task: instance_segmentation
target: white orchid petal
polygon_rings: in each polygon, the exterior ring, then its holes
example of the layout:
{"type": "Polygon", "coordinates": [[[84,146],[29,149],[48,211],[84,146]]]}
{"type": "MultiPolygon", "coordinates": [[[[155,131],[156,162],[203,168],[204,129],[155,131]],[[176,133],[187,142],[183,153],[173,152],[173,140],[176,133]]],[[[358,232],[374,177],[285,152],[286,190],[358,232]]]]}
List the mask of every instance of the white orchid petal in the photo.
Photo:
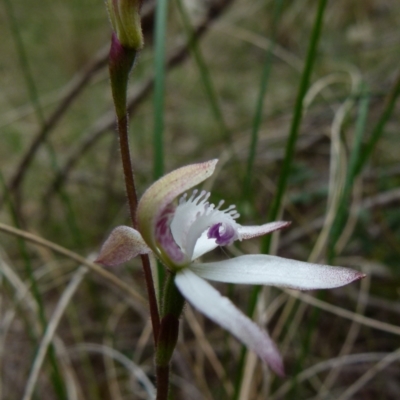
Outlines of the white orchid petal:
{"type": "Polygon", "coordinates": [[[175,170],[161,178],[149,187],[140,200],[137,210],[137,214],[138,228],[147,244],[157,253],[155,237],[155,225],[158,218],[163,211],[176,197],[205,180],[213,173],[218,160],[212,160],[202,163],[189,165],[175,170]]]}
{"type": "Polygon", "coordinates": [[[224,210],[219,209],[224,203],[222,200],[217,207],[208,201],[210,193],[203,191],[199,193],[196,189],[188,199],[186,193],[180,199],[170,226],[171,231],[175,241],[186,255],[188,260],[192,260],[195,246],[196,247],[198,239],[208,230],[208,237],[214,239],[218,245],[227,245],[238,239],[238,235],[237,230],[239,226],[235,220],[239,216],[234,205],[230,206],[224,210]]]}
{"type": "Polygon", "coordinates": [[[191,258],[191,254],[198,238],[207,229],[208,225],[201,224],[198,220],[206,211],[206,209],[210,207],[208,200],[210,193],[203,191],[199,193],[196,188],[188,199],[186,193],[181,197],[175,211],[174,217],[171,222],[170,227],[173,238],[178,245],[186,255],[189,261],[191,258]],[[191,245],[191,249],[188,250],[188,241],[191,245]]]}
{"type": "Polygon", "coordinates": [[[194,259],[193,254],[198,240],[204,233],[206,231],[208,237],[218,243],[218,237],[226,240],[220,244],[221,246],[230,244],[237,239],[237,227],[239,226],[231,216],[219,210],[212,210],[211,212],[200,215],[191,226],[187,233],[187,237],[185,245],[185,252],[190,259],[194,259]],[[210,233],[213,226],[215,227],[216,235],[210,238],[210,233]],[[220,229],[227,233],[219,233],[220,229]]]}
{"type": "Polygon", "coordinates": [[[245,284],[271,285],[303,290],[324,289],[334,288],[342,286],[364,277],[365,275],[353,269],[308,263],[269,255],[246,255],[219,262],[215,262],[199,264],[192,264],[190,268],[197,274],[202,277],[208,279],[221,282],[245,284]]]}
{"type": "Polygon", "coordinates": [[[184,297],[196,308],[216,323],[220,325],[231,333],[250,349],[254,351],[264,362],[268,363],[275,372],[280,375],[284,375],[282,359],[276,346],[267,333],[235,307],[229,299],[221,295],[218,291],[205,281],[188,269],[184,269],[176,275],[175,280],[176,285],[184,297]]]}
{"type": "Polygon", "coordinates": [[[128,226],[119,226],[112,231],[109,236],[103,244],[96,262],[108,266],[115,266],[130,260],[140,254],[146,254],[151,251],[138,231],[128,226]]]}
{"type": "Polygon", "coordinates": [[[239,240],[245,239],[249,239],[267,234],[277,230],[282,229],[290,225],[292,222],[281,221],[273,222],[258,226],[241,226],[238,228],[239,240]]]}
{"type": "Polygon", "coordinates": [[[210,251],[214,250],[219,245],[216,243],[216,239],[212,238],[208,238],[208,233],[206,230],[200,237],[197,241],[193,252],[192,260],[194,260],[200,257],[210,251]]]}

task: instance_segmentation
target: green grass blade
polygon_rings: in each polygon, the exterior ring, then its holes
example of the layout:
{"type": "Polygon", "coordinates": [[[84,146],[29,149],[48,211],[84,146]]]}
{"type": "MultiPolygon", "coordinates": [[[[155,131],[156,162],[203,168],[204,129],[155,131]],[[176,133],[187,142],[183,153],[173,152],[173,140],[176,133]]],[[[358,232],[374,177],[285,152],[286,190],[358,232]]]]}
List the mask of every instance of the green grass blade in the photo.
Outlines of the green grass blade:
{"type": "MultiPolygon", "coordinates": [[[[317,47],[321,33],[325,8],[328,0],[319,0],[318,4],[318,8],[314,25],[311,35],[307,56],[301,79],[295,104],[294,113],[289,133],[285,154],[277,187],[277,191],[268,215],[268,220],[274,220],[277,218],[283,199],[295,152],[295,147],[303,115],[303,102],[308,89],[311,75],[317,54],[317,47]]],[[[267,235],[263,241],[262,250],[263,254],[269,252],[271,235],[267,235]]]]}
{"type": "Polygon", "coordinates": [[[258,95],[252,127],[251,138],[247,162],[246,174],[244,180],[242,198],[244,203],[251,201],[251,182],[258,140],[259,131],[262,120],[262,113],[264,105],[264,101],[267,90],[272,65],[274,48],[284,1],[282,0],[277,0],[275,3],[273,22],[271,29],[271,42],[266,54],[264,65],[261,78],[259,95],[258,95]]]}
{"type": "Polygon", "coordinates": [[[44,114],[42,108],[40,104],[39,98],[37,90],[30,67],[28,58],[23,41],[21,36],[19,26],[15,14],[12,2],[9,0],[5,0],[6,10],[8,19],[10,23],[11,32],[14,40],[20,64],[22,68],[23,74],[25,80],[29,95],[30,100],[35,111],[36,116],[40,124],[43,125],[45,121],[44,114]]]}
{"type": "MultiPolygon", "coordinates": [[[[268,215],[268,221],[274,221],[278,216],[285,192],[290,171],[295,152],[295,147],[302,118],[303,112],[303,101],[308,88],[311,74],[315,61],[317,49],[317,45],[321,34],[324,13],[327,0],[319,0],[318,8],[313,29],[311,34],[309,47],[299,87],[294,109],[294,114],[290,130],[284,158],[277,186],[277,192],[268,215]]],[[[272,235],[266,235],[262,243],[261,253],[269,253],[272,235]]],[[[250,305],[250,315],[253,315],[255,304],[260,288],[256,288],[250,305]]]]}
{"type": "MultiPolygon", "coordinates": [[[[317,53],[317,47],[322,30],[324,13],[326,6],[327,0],[319,0],[314,24],[310,38],[309,46],[302,74],[294,109],[294,113],[290,129],[284,158],[277,186],[277,192],[268,215],[268,221],[274,221],[278,216],[286,188],[291,166],[294,156],[296,142],[302,119],[303,111],[303,101],[309,86],[310,79],[317,53]]],[[[261,287],[256,285],[251,294],[248,309],[248,316],[254,315],[255,308],[261,287]]],[[[272,235],[267,235],[262,242],[261,253],[268,253],[270,249],[272,235]]],[[[242,380],[243,371],[246,349],[242,349],[241,360],[239,368],[240,377],[237,381],[242,380]]],[[[235,399],[237,399],[238,393],[235,393],[235,399]]]]}
{"type": "Polygon", "coordinates": [[[159,0],[157,3],[155,21],[156,19],[154,37],[155,35],[155,72],[154,95],[154,121],[153,152],[153,177],[155,180],[162,176],[164,172],[164,143],[163,139],[164,129],[164,112],[165,90],[165,64],[167,24],[168,4],[168,0],[159,0]]]}
{"type": "Polygon", "coordinates": [[[364,148],[355,168],[355,174],[358,175],[359,174],[371,155],[379,139],[382,135],[387,122],[388,122],[396,104],[398,98],[400,94],[400,73],[399,73],[392,89],[389,93],[386,99],[385,106],[381,116],[373,130],[369,141],[365,148],[364,148]]]}
{"type": "MultiPolygon", "coordinates": [[[[43,126],[46,123],[43,109],[40,103],[37,87],[30,67],[29,60],[24,43],[22,39],[17,19],[16,18],[12,2],[9,0],[5,0],[7,15],[9,19],[11,32],[14,40],[23,76],[25,80],[29,98],[31,102],[39,124],[43,126]]],[[[74,214],[69,196],[61,188],[57,191],[65,208],[67,216],[66,221],[72,233],[78,244],[82,243],[81,236],[77,225],[76,218],[74,214]]],[[[56,154],[50,143],[46,142],[45,146],[49,154],[51,166],[54,172],[59,172],[59,168],[57,160],[56,154]]]]}
{"type": "MultiPolygon", "coordinates": [[[[27,248],[24,240],[18,237],[18,247],[24,261],[25,270],[32,289],[32,294],[37,304],[39,321],[43,332],[45,331],[47,324],[47,320],[43,300],[33,272],[33,268],[27,248]]],[[[52,367],[51,379],[55,391],[59,399],[67,399],[66,389],[64,385],[61,373],[59,369],[54,346],[51,344],[48,350],[50,363],[52,367]]],[[[17,214],[9,197],[7,187],[1,172],[0,174],[0,179],[5,195],[5,199],[8,204],[10,210],[10,214],[16,227],[20,228],[19,224],[17,214]]]]}
{"type": "Polygon", "coordinates": [[[361,92],[361,98],[359,106],[353,148],[350,157],[346,179],[337,213],[330,232],[328,247],[328,255],[327,259],[328,263],[331,263],[335,255],[335,247],[345,224],[348,213],[348,206],[354,181],[357,175],[357,168],[364,153],[362,151],[362,141],[365,130],[369,108],[370,97],[367,92],[365,84],[362,85],[361,92]]]}
{"type": "MultiPolygon", "coordinates": [[[[153,176],[154,180],[160,178],[164,173],[164,116],[165,86],[165,62],[166,46],[167,26],[168,4],[168,0],[158,0],[156,8],[154,35],[155,39],[155,71],[154,94],[154,121],[153,144],[153,176]]],[[[162,284],[165,274],[164,267],[157,261],[157,272],[159,284],[159,289],[162,290],[162,284]]],[[[159,298],[161,298],[161,293],[159,293],[159,298]]]]}
{"type": "Polygon", "coordinates": [[[194,30],[189,17],[182,1],[183,0],[176,0],[177,6],[189,41],[190,49],[196,62],[205,91],[208,98],[212,113],[217,123],[222,134],[223,139],[231,146],[231,138],[229,130],[224,118],[212,78],[211,74],[201,50],[198,40],[195,39],[194,34],[194,30]]]}
{"type": "MultiPolygon", "coordinates": [[[[258,142],[259,132],[262,120],[262,112],[267,91],[270,74],[272,68],[273,52],[283,8],[284,0],[276,0],[275,2],[273,22],[271,29],[271,40],[270,45],[266,53],[260,84],[260,89],[255,108],[255,112],[252,127],[249,151],[247,161],[247,165],[242,192],[242,207],[247,203],[251,201],[251,183],[255,158],[255,155],[258,142]]],[[[242,377],[246,350],[243,346],[242,350],[239,365],[238,379],[235,380],[235,390],[234,399],[238,398],[241,389],[242,377]]]]}

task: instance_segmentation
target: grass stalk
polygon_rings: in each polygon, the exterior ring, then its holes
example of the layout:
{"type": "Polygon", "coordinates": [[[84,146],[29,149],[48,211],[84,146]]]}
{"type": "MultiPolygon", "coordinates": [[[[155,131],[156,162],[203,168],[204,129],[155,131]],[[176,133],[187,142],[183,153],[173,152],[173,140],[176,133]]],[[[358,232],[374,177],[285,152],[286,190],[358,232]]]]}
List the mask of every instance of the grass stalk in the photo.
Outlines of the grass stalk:
{"type": "Polygon", "coordinates": [[[130,285],[122,280],[99,265],[88,260],[78,254],[59,245],[33,234],[5,224],[0,222],[0,231],[30,242],[34,244],[48,249],[52,251],[90,268],[95,273],[103,278],[106,282],[111,283],[118,289],[118,292],[128,294],[131,298],[133,300],[141,304],[145,304],[145,299],[130,285]]]}
{"type": "Polygon", "coordinates": [[[370,157],[378,141],[382,135],[385,127],[391,116],[397,101],[400,94],[400,70],[397,77],[391,90],[388,94],[385,100],[385,104],[384,109],[379,119],[372,132],[371,137],[365,148],[363,150],[361,154],[355,167],[355,175],[359,175],[361,171],[370,157]]]}
{"type": "MultiPolygon", "coordinates": [[[[165,67],[166,51],[167,23],[168,7],[168,0],[158,0],[156,7],[154,33],[155,41],[154,52],[155,50],[154,61],[155,76],[154,85],[154,120],[153,143],[153,177],[155,181],[164,174],[164,119],[165,109],[164,105],[165,99],[165,85],[166,65],[165,67]]],[[[157,261],[157,273],[159,292],[159,298],[161,298],[161,293],[162,283],[165,277],[165,272],[163,267],[159,261],[157,261]]]]}
{"type": "MultiPolygon", "coordinates": [[[[47,123],[45,117],[39,98],[38,91],[33,77],[24,43],[21,37],[20,31],[11,2],[7,0],[7,13],[10,18],[11,28],[18,54],[20,59],[20,63],[28,91],[30,100],[33,106],[37,119],[43,130],[46,130],[47,123]]],[[[71,199],[66,190],[61,186],[57,188],[57,193],[65,209],[66,215],[65,221],[78,247],[82,247],[83,242],[82,237],[72,205],[71,199]]],[[[57,174],[60,172],[59,166],[55,150],[49,141],[45,141],[45,147],[48,153],[52,170],[57,174]]],[[[83,363],[85,365],[84,372],[87,378],[96,376],[95,375],[87,356],[83,363]]],[[[93,379],[88,379],[90,393],[93,399],[99,399],[99,395],[93,379]]],[[[20,197],[19,190],[16,190],[17,196],[17,210],[20,197]]],[[[43,219],[49,215],[47,211],[43,213],[43,219]]],[[[75,333],[79,330],[79,325],[76,325],[75,333]]],[[[21,213],[15,210],[18,215],[21,213]]],[[[61,378],[54,378],[61,381],[61,378]]],[[[68,313],[69,318],[72,314],[68,313]]],[[[41,317],[42,322],[43,324],[43,317],[41,317]]],[[[71,324],[73,324],[72,320],[70,319],[71,324]]],[[[50,352],[54,351],[50,348],[50,352]]]]}
{"type": "MultiPolygon", "coordinates": [[[[32,293],[38,307],[38,316],[41,328],[43,332],[47,329],[47,321],[44,304],[37,282],[34,276],[32,263],[24,240],[18,238],[18,247],[24,261],[25,270],[32,289],[32,293]]],[[[51,344],[48,352],[50,364],[52,368],[51,379],[54,389],[59,399],[67,400],[66,390],[57,360],[54,346],[51,344]]],[[[5,195],[5,199],[9,206],[10,214],[13,219],[14,223],[17,227],[19,223],[16,211],[11,200],[8,196],[8,191],[2,174],[0,172],[0,179],[5,195]]]]}
{"type": "Polygon", "coordinates": [[[332,227],[330,231],[327,253],[327,262],[331,264],[335,256],[335,246],[340,236],[348,216],[349,203],[354,182],[357,175],[357,168],[364,153],[362,151],[362,141],[365,130],[369,108],[370,97],[366,91],[367,90],[364,83],[361,89],[361,96],[356,124],[354,142],[351,153],[345,182],[342,195],[332,227]]]}
{"type": "Polygon", "coordinates": [[[283,6],[284,0],[276,0],[275,3],[274,15],[272,20],[271,33],[271,37],[269,47],[266,53],[260,83],[260,89],[255,107],[255,111],[253,119],[250,144],[248,154],[247,161],[246,174],[244,179],[242,197],[244,203],[251,201],[251,187],[254,164],[259,135],[259,132],[262,120],[265,96],[267,92],[268,84],[272,67],[273,56],[276,39],[283,6]]]}
{"type": "Polygon", "coordinates": [[[32,367],[24,393],[23,400],[31,400],[37,380],[47,352],[50,351],[52,341],[60,321],[73,295],[76,291],[88,270],[85,266],[81,266],[75,273],[60,299],[46,328],[32,367]]]}
{"type": "Polygon", "coordinates": [[[160,178],[164,173],[164,119],[165,109],[164,105],[165,101],[165,77],[166,73],[165,68],[166,46],[167,26],[168,4],[168,0],[161,0],[157,2],[155,20],[155,30],[154,34],[155,38],[155,46],[154,65],[155,71],[154,94],[154,116],[153,147],[153,176],[154,180],[160,178]]]}
{"type": "Polygon", "coordinates": [[[215,87],[211,75],[209,67],[208,67],[202,52],[198,40],[193,40],[195,32],[182,0],[176,0],[176,2],[189,42],[188,40],[191,52],[198,68],[205,92],[209,100],[211,111],[218,125],[224,141],[230,146],[232,145],[231,135],[223,114],[215,87]]]}
{"type": "MultiPolygon", "coordinates": [[[[297,139],[299,132],[303,114],[303,103],[308,89],[312,71],[314,66],[317,55],[317,47],[321,34],[323,23],[323,18],[327,0],[319,0],[315,21],[310,38],[309,46],[304,67],[302,74],[294,108],[294,113],[289,133],[288,141],[286,145],[284,160],[281,167],[281,171],[277,185],[277,191],[272,205],[269,211],[268,220],[273,220],[277,218],[281,207],[286,189],[287,183],[295,153],[295,148],[297,139]]],[[[271,235],[266,235],[261,248],[263,253],[268,253],[271,241],[271,235]]]]}
{"type": "MultiPolygon", "coordinates": [[[[30,66],[28,57],[24,43],[22,39],[18,23],[15,14],[12,2],[9,0],[5,0],[6,8],[10,23],[10,27],[17,51],[22,72],[25,80],[28,93],[39,124],[44,128],[46,124],[44,113],[41,105],[39,99],[38,91],[36,85],[30,66]]],[[[60,187],[58,189],[58,193],[67,215],[66,222],[76,240],[82,243],[82,241],[76,218],[72,208],[71,200],[66,192],[60,187]]],[[[59,167],[54,149],[49,142],[45,142],[46,146],[49,155],[51,167],[55,173],[59,173],[59,167]]],[[[16,211],[19,214],[20,195],[17,195],[16,211]]]]}

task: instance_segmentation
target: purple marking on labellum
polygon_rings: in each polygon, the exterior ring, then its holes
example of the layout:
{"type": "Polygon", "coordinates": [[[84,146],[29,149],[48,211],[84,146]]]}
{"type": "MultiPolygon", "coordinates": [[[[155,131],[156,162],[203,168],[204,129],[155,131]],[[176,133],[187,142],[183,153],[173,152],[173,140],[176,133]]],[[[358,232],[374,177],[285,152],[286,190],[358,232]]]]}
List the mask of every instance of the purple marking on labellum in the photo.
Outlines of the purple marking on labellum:
{"type": "Polygon", "coordinates": [[[214,238],[216,239],[216,243],[221,246],[225,246],[231,244],[236,238],[236,230],[231,225],[220,223],[218,223],[209,228],[207,235],[209,239],[214,238]]]}
{"type": "Polygon", "coordinates": [[[166,252],[171,258],[174,262],[178,263],[182,263],[185,259],[185,255],[176,243],[172,235],[170,228],[170,224],[175,212],[175,208],[171,205],[169,205],[163,210],[156,223],[155,233],[156,239],[159,244],[166,252]]]}

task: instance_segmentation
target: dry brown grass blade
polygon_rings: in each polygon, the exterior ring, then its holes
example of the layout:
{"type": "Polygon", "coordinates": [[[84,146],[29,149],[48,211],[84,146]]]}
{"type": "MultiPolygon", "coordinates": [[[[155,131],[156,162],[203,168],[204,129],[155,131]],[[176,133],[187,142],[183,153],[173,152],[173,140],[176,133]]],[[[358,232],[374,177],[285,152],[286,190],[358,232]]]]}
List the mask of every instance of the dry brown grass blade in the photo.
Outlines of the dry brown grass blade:
{"type": "Polygon", "coordinates": [[[30,145],[16,168],[15,172],[8,183],[8,188],[11,193],[17,192],[29,167],[38,149],[47,139],[52,130],[53,130],[58,122],[68,109],[73,102],[95,75],[107,65],[108,47],[103,47],[96,55],[93,60],[73,77],[66,92],[58,106],[35,135],[30,145]]]}
{"type": "Polygon", "coordinates": [[[67,391],[68,400],[82,400],[85,398],[83,392],[78,376],[74,369],[67,351],[65,344],[56,336],[53,339],[57,352],[59,362],[62,367],[64,379],[65,379],[67,391]]]}
{"type": "MultiPolygon", "coordinates": [[[[256,366],[259,360],[256,355],[252,352],[248,352],[246,355],[245,366],[243,377],[243,382],[241,386],[239,396],[239,400],[246,400],[252,398],[252,392],[254,392],[254,381],[256,366]]],[[[266,381],[269,377],[265,377],[266,381]]]]}
{"type": "Polygon", "coordinates": [[[65,310],[88,270],[87,267],[81,267],[76,272],[62,295],[48,323],[34,360],[32,367],[25,389],[23,400],[29,400],[32,398],[37,381],[48,349],[54,337],[54,335],[65,310]]]}
{"type": "Polygon", "coordinates": [[[301,301],[309,304],[336,315],[356,322],[362,325],[366,326],[389,333],[397,335],[400,335],[400,326],[393,325],[388,323],[379,321],[356,313],[320,300],[308,294],[286,289],[285,292],[301,301]]]}
{"type": "Polygon", "coordinates": [[[84,265],[97,274],[120,289],[125,293],[130,295],[131,298],[143,304],[147,303],[145,299],[129,285],[114,275],[98,265],[71,251],[61,246],[33,234],[13,227],[2,223],[0,223],[0,231],[22,238],[40,246],[43,246],[57,253],[65,256],[75,261],[79,264],[84,265]]]}
{"type": "MultiPolygon", "coordinates": [[[[384,353],[363,353],[361,354],[355,354],[343,356],[323,361],[312,366],[306,369],[299,374],[296,378],[296,382],[300,383],[306,380],[310,379],[318,373],[323,372],[332,368],[341,367],[354,364],[365,363],[369,363],[383,360],[383,359],[392,354],[384,353]]],[[[285,382],[275,393],[273,393],[269,400],[273,400],[284,399],[287,392],[289,392],[293,384],[293,380],[285,382]]]]}
{"type": "Polygon", "coordinates": [[[354,398],[353,395],[369,382],[375,375],[383,370],[387,367],[392,363],[398,361],[400,358],[400,348],[395,351],[389,354],[380,360],[376,365],[371,368],[355,382],[345,390],[342,394],[337,400],[346,400],[354,398]]]}
{"type": "Polygon", "coordinates": [[[233,393],[233,386],[231,382],[226,379],[225,369],[217,357],[210,343],[206,337],[204,331],[197,320],[195,315],[191,307],[187,306],[185,309],[185,313],[186,319],[196,338],[196,340],[200,347],[202,351],[210,363],[225,389],[226,393],[231,397],[233,393]]]}
{"type": "Polygon", "coordinates": [[[131,360],[123,354],[119,352],[114,349],[104,345],[93,343],[83,343],[73,346],[69,350],[70,353],[87,352],[98,353],[116,360],[127,369],[133,377],[139,381],[147,393],[147,399],[151,400],[155,399],[155,389],[152,383],[142,369],[131,360]]]}
{"type": "MultiPolygon", "coordinates": [[[[357,212],[373,209],[379,207],[389,207],[392,203],[396,203],[400,202],[400,189],[396,188],[383,192],[377,194],[366,198],[360,201],[359,208],[358,206],[357,212]]],[[[319,217],[298,228],[294,228],[281,240],[280,245],[280,249],[286,248],[295,242],[300,240],[318,230],[322,228],[324,224],[324,217],[319,217]]]]}
{"type": "MultiPolygon", "coordinates": [[[[107,379],[108,389],[113,400],[123,400],[120,387],[117,377],[117,371],[114,362],[114,358],[103,355],[103,359],[105,367],[105,371],[107,379]]],[[[123,314],[128,308],[126,302],[120,302],[114,307],[110,316],[106,324],[106,332],[103,341],[103,345],[109,347],[107,348],[112,348],[113,342],[113,338],[112,333],[117,330],[117,325],[120,319],[123,314]]]]}
{"type": "MultiPolygon", "coordinates": [[[[342,356],[346,355],[350,353],[359,334],[360,328],[360,324],[356,321],[352,321],[351,325],[348,330],[343,344],[338,355],[338,356],[342,356]]],[[[367,298],[369,293],[371,278],[368,274],[361,282],[361,288],[358,295],[358,299],[356,309],[356,314],[360,315],[364,314],[366,306],[367,305],[360,300],[367,298]]],[[[337,379],[341,371],[341,366],[332,369],[329,373],[325,379],[318,395],[319,397],[324,398],[328,394],[330,389],[334,383],[337,379]]]]}

